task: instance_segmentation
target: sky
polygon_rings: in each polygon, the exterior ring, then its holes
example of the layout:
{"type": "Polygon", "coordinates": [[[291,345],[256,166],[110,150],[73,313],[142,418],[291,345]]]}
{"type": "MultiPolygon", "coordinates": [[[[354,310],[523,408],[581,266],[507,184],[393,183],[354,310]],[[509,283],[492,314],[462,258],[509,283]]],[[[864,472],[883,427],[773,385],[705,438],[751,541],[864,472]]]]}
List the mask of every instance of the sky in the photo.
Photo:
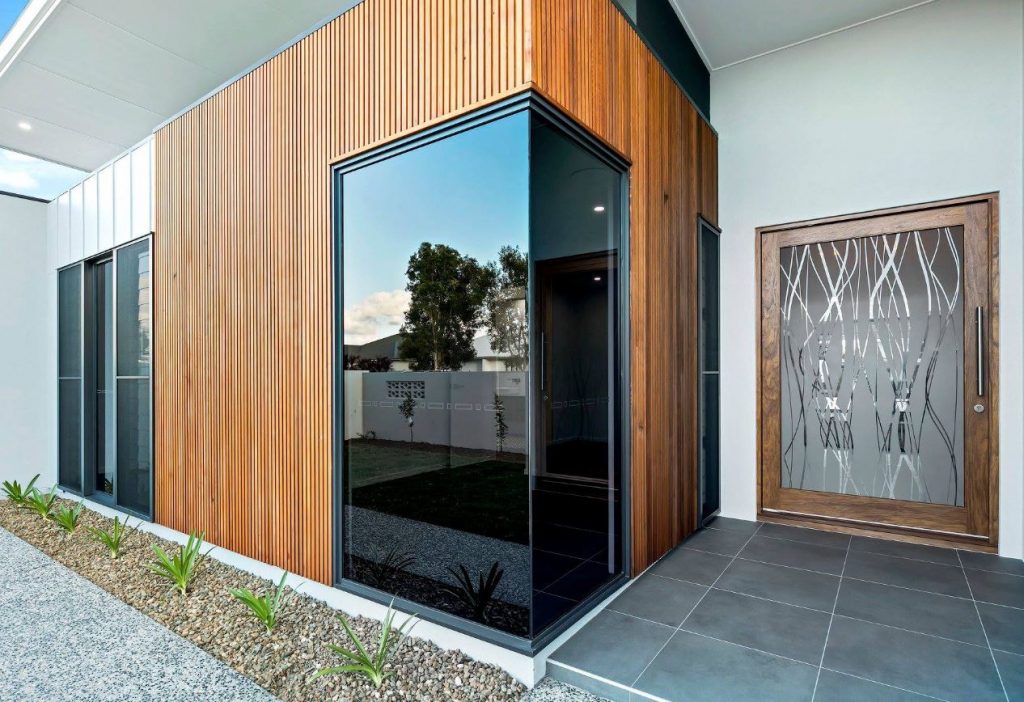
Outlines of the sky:
{"type": "MultiPolygon", "coordinates": [[[[51,200],[84,178],[85,173],[68,167],[42,160],[4,149],[0,146],[0,191],[4,191],[51,200]]],[[[0,35],[5,36],[27,4],[27,0],[0,0],[0,35]]]]}
{"type": "Polygon", "coordinates": [[[406,271],[409,259],[423,242],[448,245],[484,264],[497,260],[498,249],[507,244],[527,250],[529,230],[528,113],[522,112],[347,174],[343,183],[344,332],[345,344],[360,344],[398,332],[409,302],[406,271]]]}

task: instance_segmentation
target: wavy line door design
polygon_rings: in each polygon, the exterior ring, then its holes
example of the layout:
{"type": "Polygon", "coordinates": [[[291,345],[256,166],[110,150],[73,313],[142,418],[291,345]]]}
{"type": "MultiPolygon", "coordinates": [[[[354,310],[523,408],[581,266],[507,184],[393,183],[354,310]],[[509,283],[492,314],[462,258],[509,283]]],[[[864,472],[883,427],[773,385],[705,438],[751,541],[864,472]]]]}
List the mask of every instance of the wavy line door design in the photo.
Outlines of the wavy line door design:
{"type": "Polygon", "coordinates": [[[994,428],[996,386],[987,372],[996,351],[989,337],[997,315],[989,295],[994,273],[991,200],[926,206],[761,231],[761,447],[762,511],[965,536],[994,543],[994,428]]]}

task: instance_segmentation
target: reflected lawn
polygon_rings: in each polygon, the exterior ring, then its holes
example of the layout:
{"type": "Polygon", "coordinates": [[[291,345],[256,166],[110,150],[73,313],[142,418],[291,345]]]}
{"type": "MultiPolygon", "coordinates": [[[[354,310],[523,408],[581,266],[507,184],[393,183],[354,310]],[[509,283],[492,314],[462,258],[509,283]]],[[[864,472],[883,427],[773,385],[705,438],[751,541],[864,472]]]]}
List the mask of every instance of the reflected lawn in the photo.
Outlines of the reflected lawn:
{"type": "Polygon", "coordinates": [[[350,471],[354,476],[351,504],[359,507],[506,541],[529,544],[529,484],[523,462],[489,459],[479,456],[451,454],[450,461],[448,453],[387,442],[350,442],[348,455],[350,471]]]}

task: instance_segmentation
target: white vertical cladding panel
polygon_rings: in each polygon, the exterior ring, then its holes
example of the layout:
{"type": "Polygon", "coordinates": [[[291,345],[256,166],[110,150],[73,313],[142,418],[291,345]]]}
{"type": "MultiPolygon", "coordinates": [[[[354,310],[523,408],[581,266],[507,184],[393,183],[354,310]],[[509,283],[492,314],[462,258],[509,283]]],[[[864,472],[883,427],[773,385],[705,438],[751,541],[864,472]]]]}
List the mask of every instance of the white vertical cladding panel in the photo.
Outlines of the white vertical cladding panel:
{"type": "Polygon", "coordinates": [[[131,239],[151,232],[151,205],[152,175],[150,147],[150,141],[132,151],[131,156],[132,190],[131,194],[132,204],[132,218],[131,239]]]}
{"type": "Polygon", "coordinates": [[[47,204],[47,260],[46,268],[49,273],[59,267],[61,260],[59,250],[59,200],[55,199],[47,204]]]}
{"type": "Polygon", "coordinates": [[[72,261],[79,260],[84,257],[83,234],[83,186],[81,183],[70,190],[69,229],[70,252],[72,261]]]}
{"type": "Polygon", "coordinates": [[[104,251],[114,246],[114,173],[112,165],[108,165],[97,172],[98,189],[98,251],[104,251]]]}
{"type": "Polygon", "coordinates": [[[95,255],[102,250],[98,243],[97,192],[97,177],[93,174],[82,183],[83,203],[83,257],[87,258],[95,255]]]}
{"type": "Polygon", "coordinates": [[[57,230],[57,254],[56,263],[57,267],[61,267],[71,262],[69,226],[69,217],[70,193],[66,192],[55,200],[56,206],[57,230]]]}
{"type": "Polygon", "coordinates": [[[149,232],[155,232],[155,208],[156,204],[155,185],[155,139],[151,138],[147,145],[149,152],[149,172],[150,172],[148,193],[150,204],[150,219],[148,229],[149,232]]]}
{"type": "Polygon", "coordinates": [[[113,163],[114,198],[113,202],[114,224],[114,245],[119,245],[128,241],[132,238],[132,204],[131,155],[127,154],[113,163]]]}

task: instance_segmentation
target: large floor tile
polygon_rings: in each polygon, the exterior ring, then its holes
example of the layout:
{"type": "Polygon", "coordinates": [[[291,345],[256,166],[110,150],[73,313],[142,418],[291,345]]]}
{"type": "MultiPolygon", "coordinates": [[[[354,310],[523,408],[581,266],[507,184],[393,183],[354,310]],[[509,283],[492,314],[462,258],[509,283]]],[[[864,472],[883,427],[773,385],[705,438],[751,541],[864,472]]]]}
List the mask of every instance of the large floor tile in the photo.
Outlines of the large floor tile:
{"type": "Polygon", "coordinates": [[[1012,702],[1024,700],[1024,656],[997,651],[994,654],[1008,699],[1012,702]]]}
{"type": "Polygon", "coordinates": [[[645,574],[608,605],[608,609],[675,627],[683,621],[707,590],[707,586],[700,585],[651,574],[645,574]]]}
{"type": "Polygon", "coordinates": [[[836,575],[841,574],[846,554],[846,548],[842,549],[773,538],[766,538],[757,534],[739,554],[740,558],[811,570],[836,575]]]}
{"type": "Polygon", "coordinates": [[[973,600],[964,599],[844,578],[837,604],[836,613],[846,616],[985,646],[986,642],[973,600]]]}
{"type": "Polygon", "coordinates": [[[650,572],[667,577],[684,580],[699,584],[710,585],[719,577],[732,560],[730,557],[682,548],[678,548],[665,556],[654,565],[650,572]]]}
{"type": "Polygon", "coordinates": [[[635,688],[668,700],[692,702],[708,701],[753,702],[797,702],[811,699],[818,667],[780,658],[680,630],[669,642],[637,682],[635,688]]]}
{"type": "Polygon", "coordinates": [[[761,523],[755,521],[751,521],[724,517],[716,517],[713,521],[708,524],[706,528],[734,531],[751,535],[761,527],[761,523]]]}
{"type": "Polygon", "coordinates": [[[896,557],[908,558],[946,565],[960,565],[956,549],[908,543],[878,538],[871,538],[855,536],[851,543],[851,551],[863,551],[896,557]]]}
{"type": "Polygon", "coordinates": [[[752,561],[737,559],[728,568],[716,584],[717,588],[765,598],[788,604],[831,612],[834,604],[840,580],[837,576],[830,575],[752,561]]]}
{"type": "Polygon", "coordinates": [[[1005,699],[988,649],[837,616],[833,621],[824,659],[824,667],[944,699],[971,702],[1005,699]]]}
{"type": "Polygon", "coordinates": [[[965,569],[987,570],[1011,574],[1024,575],[1024,560],[1000,557],[994,554],[981,553],[961,550],[959,556],[965,569]]]}
{"type": "Polygon", "coordinates": [[[684,622],[682,628],[688,631],[708,636],[816,665],[820,662],[831,614],[712,589],[684,622]]]}
{"type": "Polygon", "coordinates": [[[594,672],[614,682],[629,685],[635,680],[673,633],[673,628],[607,610],[600,613],[551,655],[552,660],[586,671],[594,672]]]}
{"type": "Polygon", "coordinates": [[[990,645],[994,648],[1018,654],[1024,656],[1024,610],[1005,607],[979,602],[977,605],[983,621],[990,645]]]}
{"type": "Polygon", "coordinates": [[[815,702],[882,702],[924,702],[932,698],[848,675],[828,670],[822,670],[817,685],[815,697],[815,702]]]}
{"type": "Polygon", "coordinates": [[[980,602],[986,602],[1020,608],[1024,608],[1024,577],[986,571],[968,570],[967,575],[974,598],[980,602]]]}
{"type": "Polygon", "coordinates": [[[812,529],[796,527],[785,525],[767,523],[758,531],[759,536],[783,539],[824,546],[846,549],[851,539],[849,535],[812,529]]]}
{"type": "Polygon", "coordinates": [[[704,529],[695,533],[683,542],[683,547],[732,557],[738,553],[751,537],[743,532],[714,529],[704,529]]]}
{"type": "Polygon", "coordinates": [[[851,551],[846,566],[845,577],[853,578],[959,597],[969,597],[970,593],[962,568],[886,556],[862,551],[851,551]]]}

